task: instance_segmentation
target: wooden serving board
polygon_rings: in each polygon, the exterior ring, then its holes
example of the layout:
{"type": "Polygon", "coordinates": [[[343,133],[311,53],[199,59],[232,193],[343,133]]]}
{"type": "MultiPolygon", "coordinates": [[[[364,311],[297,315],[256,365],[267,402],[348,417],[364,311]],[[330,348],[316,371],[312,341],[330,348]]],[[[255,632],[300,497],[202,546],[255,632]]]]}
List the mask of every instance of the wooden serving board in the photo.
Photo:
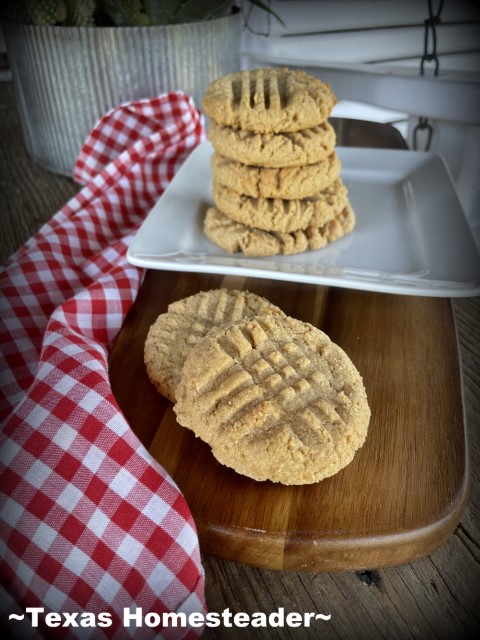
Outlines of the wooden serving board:
{"type": "Polygon", "coordinates": [[[184,494],[195,519],[202,552],[266,568],[317,571],[357,570],[404,563],[428,553],[445,541],[459,521],[467,501],[469,474],[458,352],[451,304],[448,299],[399,296],[251,278],[150,271],[109,357],[112,388],[122,411],[142,442],[172,476],[184,494]],[[367,440],[350,465],[336,475],[317,484],[295,487],[251,480],[219,464],[212,456],[209,446],[194,437],[193,433],[177,424],[172,404],[157,393],[146,376],[143,361],[143,345],[149,326],[170,302],[206,289],[223,287],[246,289],[268,298],[290,315],[309,322],[322,329],[347,352],[363,376],[372,412],[367,440]]]}

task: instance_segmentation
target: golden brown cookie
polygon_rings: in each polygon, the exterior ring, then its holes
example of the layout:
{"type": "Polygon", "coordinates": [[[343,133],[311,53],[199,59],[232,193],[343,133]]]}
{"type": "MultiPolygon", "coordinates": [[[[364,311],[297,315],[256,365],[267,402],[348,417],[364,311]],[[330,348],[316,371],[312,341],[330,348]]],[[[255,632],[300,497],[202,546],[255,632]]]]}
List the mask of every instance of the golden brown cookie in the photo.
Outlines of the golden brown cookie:
{"type": "Polygon", "coordinates": [[[191,350],[185,362],[174,409],[180,424],[194,431],[196,435],[209,444],[218,461],[255,480],[269,480],[289,485],[313,483],[335,474],[350,463],[366,438],[370,416],[370,410],[361,376],[345,352],[316,327],[288,316],[276,317],[267,315],[246,319],[214,329],[191,350]]]}
{"type": "Polygon", "coordinates": [[[248,196],[255,198],[268,198],[299,199],[312,196],[332,184],[340,175],[341,163],[336,152],[332,152],[328,157],[317,163],[293,167],[275,168],[263,167],[237,162],[217,153],[213,154],[211,162],[213,181],[248,196]]]}
{"type": "Polygon", "coordinates": [[[232,127],[244,129],[261,133],[295,131],[316,126],[328,117],[336,101],[329,85],[303,71],[284,68],[260,68],[252,70],[246,70],[222,76],[214,81],[207,87],[202,104],[206,115],[218,123],[232,127]]]}
{"type": "Polygon", "coordinates": [[[150,328],[144,346],[144,360],[148,376],[158,391],[170,400],[175,402],[175,394],[185,358],[191,347],[212,328],[227,322],[268,312],[275,314],[284,315],[280,309],[262,297],[247,291],[216,289],[198,293],[170,304],[167,312],[159,316],[150,328]]]}
{"type": "Polygon", "coordinates": [[[255,133],[218,124],[211,121],[208,135],[214,149],[223,156],[248,165],[254,165],[272,168],[297,167],[309,164],[316,164],[329,157],[334,150],[336,141],[336,136],[333,127],[326,121],[314,127],[293,132],[269,133],[255,133]]]}
{"type": "Polygon", "coordinates": [[[231,253],[243,252],[245,256],[254,257],[297,254],[308,250],[319,249],[349,233],[355,227],[355,217],[353,209],[348,203],[341,213],[332,220],[319,227],[313,227],[288,233],[269,232],[234,221],[214,207],[208,209],[204,223],[204,231],[207,237],[225,251],[231,253]]]}
{"type": "Polygon", "coordinates": [[[213,196],[215,207],[233,220],[254,227],[268,231],[275,231],[286,233],[309,227],[318,227],[332,219],[343,210],[347,203],[347,191],[341,180],[337,180],[324,190],[311,197],[297,200],[289,200],[274,198],[254,198],[240,194],[229,187],[225,187],[213,181],[213,196]]]}

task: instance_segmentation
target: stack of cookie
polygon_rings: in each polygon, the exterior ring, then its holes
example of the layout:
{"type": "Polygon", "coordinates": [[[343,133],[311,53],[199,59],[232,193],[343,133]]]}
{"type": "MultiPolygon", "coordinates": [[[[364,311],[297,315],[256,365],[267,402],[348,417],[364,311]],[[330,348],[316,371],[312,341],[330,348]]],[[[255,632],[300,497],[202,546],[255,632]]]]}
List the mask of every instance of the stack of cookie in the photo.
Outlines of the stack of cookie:
{"type": "Polygon", "coordinates": [[[144,359],[148,375],[158,391],[173,401],[178,422],[210,445],[214,457],[221,463],[250,478],[297,485],[313,483],[335,474],[351,462],[356,452],[365,442],[370,416],[370,410],[361,376],[344,351],[316,327],[289,316],[265,298],[246,291],[220,289],[201,292],[171,304],[166,313],[160,315],[149,330],[145,345],[144,359]]]}
{"type": "Polygon", "coordinates": [[[351,231],[355,224],[355,216],[348,200],[347,190],[340,178],[341,165],[335,149],[336,137],[328,118],[335,103],[335,98],[329,86],[302,71],[282,68],[261,68],[227,75],[212,82],[207,89],[203,102],[204,111],[210,119],[209,138],[215,151],[212,159],[213,197],[215,206],[208,209],[204,223],[204,230],[208,238],[230,253],[242,251],[246,256],[270,256],[280,254],[293,254],[322,247],[351,231]]]}

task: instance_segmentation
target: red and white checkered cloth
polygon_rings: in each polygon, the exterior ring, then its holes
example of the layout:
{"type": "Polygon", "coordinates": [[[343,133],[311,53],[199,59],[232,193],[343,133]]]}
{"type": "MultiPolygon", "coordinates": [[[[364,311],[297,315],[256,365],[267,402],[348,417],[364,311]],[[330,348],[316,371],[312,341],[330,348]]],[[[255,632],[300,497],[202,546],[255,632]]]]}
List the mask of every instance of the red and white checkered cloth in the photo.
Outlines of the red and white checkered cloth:
{"type": "Polygon", "coordinates": [[[0,570],[2,622],[6,624],[11,613],[22,614],[28,606],[57,612],[80,613],[109,612],[112,622],[110,627],[31,627],[30,617],[8,623],[19,637],[143,638],[196,638],[202,629],[124,627],[122,616],[125,607],[146,612],[205,612],[204,581],[196,530],[189,508],[174,482],[142,445],[121,414],[109,384],[107,357],[110,348],[139,289],[144,272],[126,263],[126,250],[135,231],[190,151],[205,138],[203,118],[186,95],[177,92],[120,106],[103,117],[92,132],[79,157],[73,178],[86,186],[7,262],[0,274],[2,367],[0,386],[0,414],[3,425],[0,436],[1,548],[0,570]]]}

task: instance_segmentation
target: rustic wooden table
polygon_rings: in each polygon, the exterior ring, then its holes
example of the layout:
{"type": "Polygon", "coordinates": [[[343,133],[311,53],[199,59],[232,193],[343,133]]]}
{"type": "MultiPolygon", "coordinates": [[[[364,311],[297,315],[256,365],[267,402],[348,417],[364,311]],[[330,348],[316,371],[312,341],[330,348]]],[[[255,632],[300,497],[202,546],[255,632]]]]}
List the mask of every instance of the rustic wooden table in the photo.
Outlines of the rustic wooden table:
{"type": "MultiPolygon", "coordinates": [[[[480,497],[479,493],[480,477],[480,373],[479,368],[480,336],[480,298],[460,298],[452,301],[460,345],[466,414],[470,441],[471,483],[470,501],[454,533],[438,548],[428,555],[407,564],[385,568],[366,566],[361,571],[322,573],[264,569],[204,555],[203,559],[206,575],[206,596],[210,610],[220,612],[224,610],[269,613],[283,607],[288,611],[330,613],[332,620],[315,624],[307,630],[281,628],[265,630],[248,627],[240,631],[223,627],[207,630],[204,637],[213,639],[241,637],[250,640],[262,638],[366,638],[404,639],[409,638],[448,639],[476,637],[480,627],[480,497]]],[[[53,174],[34,164],[25,153],[11,83],[1,82],[0,89],[0,221],[2,262],[34,232],[79,189],[70,179],[53,174]]],[[[374,140],[379,130],[373,125],[351,126],[346,122],[337,122],[338,143],[344,145],[377,146],[379,139],[374,140]]],[[[383,146],[399,146],[395,131],[381,128],[383,146]]]]}

